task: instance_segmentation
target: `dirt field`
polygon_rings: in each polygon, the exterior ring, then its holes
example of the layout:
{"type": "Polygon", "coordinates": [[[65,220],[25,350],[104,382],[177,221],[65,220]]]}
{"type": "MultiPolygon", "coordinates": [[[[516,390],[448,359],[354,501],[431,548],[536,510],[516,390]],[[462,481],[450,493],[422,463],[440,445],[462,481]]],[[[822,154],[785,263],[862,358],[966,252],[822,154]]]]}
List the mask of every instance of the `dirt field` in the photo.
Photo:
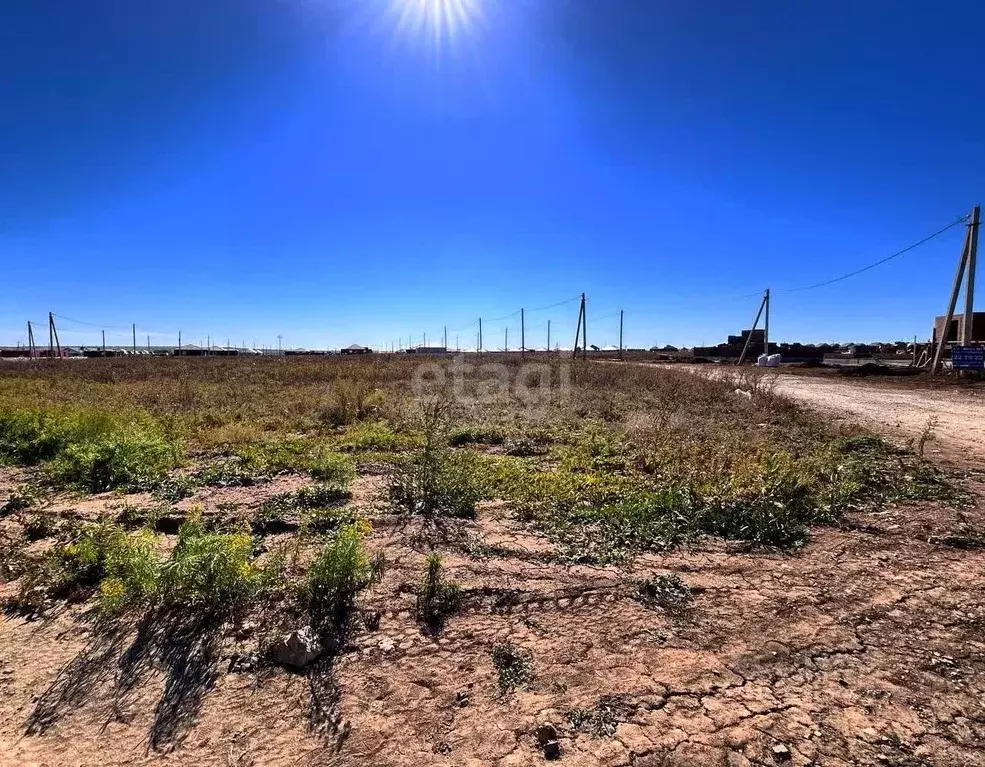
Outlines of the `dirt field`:
{"type": "MultiPolygon", "coordinates": [[[[90,603],[63,605],[39,619],[10,614],[0,622],[0,765],[314,765],[416,767],[426,764],[478,767],[548,763],[537,730],[548,723],[560,739],[559,764],[582,767],[689,767],[695,765],[894,765],[901,767],[985,764],[985,476],[967,468],[969,452],[983,448],[968,422],[982,410],[960,399],[897,398],[853,383],[781,379],[782,391],[842,413],[857,412],[874,423],[912,437],[937,410],[940,458],[966,467],[960,480],[975,499],[965,508],[936,501],[903,502],[846,514],[837,526],[818,528],[800,550],[752,552],[737,542],[708,538],[666,553],[646,552],[618,565],[563,564],[557,543],[522,521],[502,501],[482,501],[475,519],[429,519],[394,515],[381,498],[384,479],[374,463],[361,463],[350,501],[374,526],[366,544],[389,562],[382,580],[358,595],[359,627],[336,656],[301,673],[263,666],[250,654],[259,628],[252,622],[219,632],[207,626],[158,644],[147,639],[153,625],[108,634],[98,630],[90,603]],[[440,632],[423,631],[414,614],[416,585],[431,550],[441,550],[447,570],[463,588],[464,606],[440,632]],[[678,610],[641,603],[634,585],[639,578],[676,573],[692,588],[693,604],[678,610]],[[507,642],[531,654],[533,676],[529,684],[504,692],[491,659],[493,648],[507,642]]],[[[286,474],[252,487],[198,487],[172,511],[257,509],[263,501],[304,483],[286,474]]],[[[59,497],[49,511],[62,519],[99,520],[150,503],[149,493],[113,493],[59,497]]],[[[0,470],[0,496],[5,497],[29,476],[25,469],[0,470]]]]}

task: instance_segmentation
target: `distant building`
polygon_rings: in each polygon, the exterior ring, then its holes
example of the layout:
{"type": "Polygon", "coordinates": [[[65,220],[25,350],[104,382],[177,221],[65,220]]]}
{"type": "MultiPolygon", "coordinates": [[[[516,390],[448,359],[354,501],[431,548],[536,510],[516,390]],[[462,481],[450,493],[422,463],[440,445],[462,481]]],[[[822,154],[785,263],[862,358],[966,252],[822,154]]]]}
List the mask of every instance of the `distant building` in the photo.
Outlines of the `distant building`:
{"type": "MultiPolygon", "coordinates": [[[[965,314],[957,314],[953,317],[945,341],[949,343],[957,343],[962,339],[965,323],[965,314]]],[[[985,343],[985,312],[975,312],[972,316],[972,330],[971,337],[973,342],[980,343],[985,343]]],[[[935,345],[943,333],[946,316],[938,316],[935,320],[933,339],[935,345]]]]}
{"type": "Polygon", "coordinates": [[[354,344],[341,350],[341,354],[348,355],[356,355],[371,354],[373,349],[356,344],[354,344]]]}
{"type": "Polygon", "coordinates": [[[205,356],[207,353],[207,349],[191,344],[187,344],[174,349],[174,356],[205,356]]]}
{"type": "Polygon", "coordinates": [[[442,355],[448,352],[447,347],[441,346],[416,346],[418,347],[413,347],[407,350],[407,353],[415,354],[434,355],[442,355]]]}
{"type": "Polygon", "coordinates": [[[756,330],[743,330],[739,336],[732,335],[728,336],[727,345],[743,346],[751,335],[752,339],[751,343],[754,348],[757,345],[762,346],[765,342],[765,329],[758,329],[756,330]]]}

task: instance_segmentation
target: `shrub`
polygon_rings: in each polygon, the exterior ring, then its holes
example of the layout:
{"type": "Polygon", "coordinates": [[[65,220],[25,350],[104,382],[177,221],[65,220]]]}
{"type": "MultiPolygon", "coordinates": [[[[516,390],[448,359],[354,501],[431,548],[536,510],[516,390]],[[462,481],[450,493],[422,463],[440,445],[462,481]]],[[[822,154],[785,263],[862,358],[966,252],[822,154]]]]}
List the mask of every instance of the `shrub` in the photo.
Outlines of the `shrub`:
{"type": "Polygon", "coordinates": [[[0,458],[28,464],[46,463],[46,476],[56,484],[77,486],[94,493],[118,487],[145,487],[157,481],[178,464],[179,452],[177,444],[165,435],[159,426],[144,416],[123,417],[87,409],[53,409],[42,411],[10,411],[0,415],[0,458]]]}
{"type": "Polygon", "coordinates": [[[309,529],[336,527],[349,513],[337,509],[338,504],[348,499],[350,495],[348,491],[331,484],[320,484],[276,495],[261,504],[254,519],[254,528],[259,532],[268,532],[282,525],[289,514],[296,514],[301,517],[302,524],[307,524],[309,529]],[[338,521],[333,525],[328,522],[333,518],[338,521]]]}
{"type": "Polygon", "coordinates": [[[472,464],[460,456],[445,450],[434,450],[426,448],[415,455],[399,461],[391,467],[388,484],[389,495],[392,502],[409,513],[428,515],[446,515],[458,517],[470,517],[475,516],[477,504],[484,494],[470,471],[472,464]]]}
{"type": "Polygon", "coordinates": [[[501,692],[507,693],[517,688],[528,687],[534,676],[532,652],[509,643],[496,644],[492,649],[492,661],[498,676],[498,682],[501,692]]]}
{"type": "Polygon", "coordinates": [[[361,423],[348,429],[344,435],[340,444],[340,449],[351,451],[367,451],[371,450],[386,451],[398,450],[404,445],[404,441],[388,426],[381,422],[361,423]]]}
{"type": "Polygon", "coordinates": [[[109,580],[104,605],[113,609],[145,599],[155,592],[157,561],[152,552],[152,537],[150,533],[127,534],[123,529],[115,525],[105,523],[78,528],[68,540],[56,545],[30,567],[21,586],[21,597],[24,602],[34,602],[39,598],[68,598],[84,596],[105,580],[109,580]]]}
{"type": "Polygon", "coordinates": [[[432,631],[440,631],[446,619],[457,611],[461,597],[461,590],[458,584],[446,581],[441,556],[435,552],[428,556],[425,574],[418,590],[416,607],[418,618],[424,623],[426,628],[432,631]]]}
{"type": "Polygon", "coordinates": [[[334,539],[325,545],[309,568],[305,592],[311,612],[317,616],[341,619],[350,611],[357,592],[370,584],[378,573],[364,546],[364,539],[370,528],[367,522],[344,526],[340,529],[334,539]]]}
{"type": "Polygon", "coordinates": [[[495,445],[502,445],[506,440],[505,434],[500,428],[493,426],[470,425],[453,429],[449,437],[449,444],[453,446],[462,446],[470,444],[495,445]]]}
{"type": "Polygon", "coordinates": [[[322,423],[332,426],[345,426],[375,415],[386,401],[383,393],[371,387],[368,382],[358,379],[341,379],[332,385],[327,399],[320,408],[319,417],[322,423]]]}
{"type": "Polygon", "coordinates": [[[334,485],[340,488],[347,489],[356,476],[355,467],[351,459],[346,455],[322,449],[313,455],[308,466],[308,470],[312,478],[323,483],[334,485]]]}
{"type": "Polygon", "coordinates": [[[476,457],[466,454],[456,454],[447,445],[446,403],[438,401],[421,405],[420,423],[423,439],[423,445],[411,455],[396,462],[391,469],[388,486],[391,501],[408,512],[426,515],[441,514],[462,517],[474,516],[476,507],[483,494],[473,471],[476,457]]]}
{"type": "Polygon", "coordinates": [[[246,532],[221,533],[206,530],[200,518],[191,518],[182,524],[178,534],[178,541],[169,558],[162,566],[160,582],[161,602],[167,606],[189,606],[209,612],[223,612],[238,607],[255,594],[263,583],[263,571],[253,560],[253,538],[246,532]]]}
{"type": "Polygon", "coordinates": [[[638,599],[647,605],[660,607],[670,613],[684,613],[693,605],[693,594],[691,589],[683,579],[677,574],[662,574],[652,578],[640,580],[636,583],[638,599]]]}

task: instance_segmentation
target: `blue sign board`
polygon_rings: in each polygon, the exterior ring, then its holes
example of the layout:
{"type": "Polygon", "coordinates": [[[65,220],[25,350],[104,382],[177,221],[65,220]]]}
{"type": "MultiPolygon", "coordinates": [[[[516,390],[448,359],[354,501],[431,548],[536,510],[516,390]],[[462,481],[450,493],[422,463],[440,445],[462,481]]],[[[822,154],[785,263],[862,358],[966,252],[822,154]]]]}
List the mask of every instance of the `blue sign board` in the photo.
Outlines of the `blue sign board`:
{"type": "Polygon", "coordinates": [[[981,369],[985,368],[985,347],[954,347],[952,351],[952,364],[955,369],[981,369]]]}

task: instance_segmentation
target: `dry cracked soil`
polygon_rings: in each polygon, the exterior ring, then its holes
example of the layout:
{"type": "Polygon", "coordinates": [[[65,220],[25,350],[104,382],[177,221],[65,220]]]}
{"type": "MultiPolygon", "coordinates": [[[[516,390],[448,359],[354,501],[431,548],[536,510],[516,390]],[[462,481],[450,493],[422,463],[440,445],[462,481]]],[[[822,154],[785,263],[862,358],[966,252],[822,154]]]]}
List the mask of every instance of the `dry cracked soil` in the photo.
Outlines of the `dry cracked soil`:
{"type": "MultiPolygon", "coordinates": [[[[360,597],[360,610],[370,618],[329,665],[321,662],[302,674],[236,664],[250,637],[194,634],[177,653],[140,658],[139,636],[129,632],[108,638],[95,631],[82,606],[67,607],[37,621],[9,615],[0,622],[0,763],[7,765],[334,765],[407,767],[425,764],[505,767],[547,763],[535,733],[546,722],[559,734],[559,764],[580,767],[719,765],[985,765],[985,549],[956,531],[985,529],[985,480],[974,458],[942,439],[941,458],[961,470],[974,502],[960,512],[924,501],[851,516],[840,527],[818,530],[797,554],[754,554],[709,541],[689,550],[639,557],[630,569],[559,565],[550,560],[551,545],[519,524],[498,504],[483,505],[479,518],[437,530],[378,514],[368,545],[385,552],[390,565],[382,581],[360,597]],[[413,585],[423,571],[427,540],[443,539],[448,574],[466,589],[465,608],[436,635],[424,632],[414,617],[413,585]],[[633,579],[676,572],[695,590],[692,608],[670,613],[636,601],[633,579]],[[528,685],[504,692],[497,683],[491,648],[507,642],[529,653],[534,674],[528,685]]],[[[218,491],[187,502],[255,504],[276,487],[218,491]]],[[[120,498],[102,495],[61,512],[95,517],[120,498]]],[[[361,477],[356,493],[371,499],[377,477],[361,477]]],[[[18,481],[16,471],[2,477],[8,486],[18,481]]]]}

